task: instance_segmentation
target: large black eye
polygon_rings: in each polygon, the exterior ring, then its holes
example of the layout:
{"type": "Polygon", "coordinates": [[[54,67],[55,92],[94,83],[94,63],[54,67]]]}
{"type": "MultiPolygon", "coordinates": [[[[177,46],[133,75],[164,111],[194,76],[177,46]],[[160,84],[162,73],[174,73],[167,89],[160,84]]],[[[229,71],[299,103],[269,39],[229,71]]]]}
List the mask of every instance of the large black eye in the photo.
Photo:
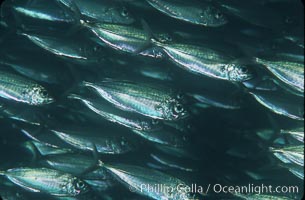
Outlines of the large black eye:
{"type": "Polygon", "coordinates": [[[122,16],[124,17],[128,17],[129,15],[129,13],[127,9],[125,8],[124,8],[121,13],[122,16]]]}
{"type": "Polygon", "coordinates": [[[172,37],[170,35],[166,35],[165,37],[166,41],[172,42],[170,41],[172,41],[172,37]]]}
{"type": "Polygon", "coordinates": [[[82,181],[78,181],[76,184],[77,189],[81,189],[85,187],[85,183],[82,181]]]}
{"type": "Polygon", "coordinates": [[[44,90],[43,92],[42,90],[42,95],[44,96],[48,96],[48,92],[44,90]]]}
{"type": "Polygon", "coordinates": [[[181,98],[182,100],[184,96],[182,95],[184,94],[179,93],[178,95],[177,93],[177,99],[181,100],[181,98]]]}
{"type": "Polygon", "coordinates": [[[247,73],[248,71],[249,70],[245,67],[241,67],[241,72],[243,73],[247,73]]]}
{"type": "Polygon", "coordinates": [[[219,19],[223,17],[223,14],[219,12],[217,12],[215,16],[216,19],[219,19]]]}
{"type": "Polygon", "coordinates": [[[183,112],[184,109],[182,105],[181,104],[177,104],[174,108],[174,111],[175,113],[179,113],[183,112]]]}

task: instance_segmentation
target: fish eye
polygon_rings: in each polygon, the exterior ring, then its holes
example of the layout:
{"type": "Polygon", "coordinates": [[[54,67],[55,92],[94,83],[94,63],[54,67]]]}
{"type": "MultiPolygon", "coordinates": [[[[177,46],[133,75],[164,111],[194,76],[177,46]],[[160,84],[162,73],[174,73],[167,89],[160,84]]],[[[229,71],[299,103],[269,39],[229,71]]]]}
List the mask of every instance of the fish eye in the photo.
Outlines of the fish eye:
{"type": "Polygon", "coordinates": [[[293,23],[293,19],[291,17],[287,17],[285,20],[286,23],[289,24],[293,23]]]}
{"type": "Polygon", "coordinates": [[[183,99],[183,94],[179,93],[178,95],[177,93],[177,99],[179,99],[179,100],[183,99]]]}
{"type": "Polygon", "coordinates": [[[182,105],[181,104],[177,104],[174,108],[174,111],[175,113],[179,113],[183,112],[184,109],[182,105]]]}
{"type": "Polygon", "coordinates": [[[85,187],[85,183],[81,181],[79,181],[76,183],[76,187],[79,189],[81,189],[85,187]]]}
{"type": "Polygon", "coordinates": [[[172,41],[172,37],[170,35],[166,35],[165,38],[167,41],[172,41]]]}
{"type": "Polygon", "coordinates": [[[49,93],[45,90],[43,90],[41,94],[44,96],[47,96],[48,94],[49,93]]]}
{"type": "Polygon", "coordinates": [[[128,17],[129,15],[129,13],[127,9],[125,8],[124,8],[121,13],[122,16],[124,17],[128,17]]]}
{"type": "Polygon", "coordinates": [[[125,138],[123,137],[122,136],[121,142],[121,146],[123,146],[127,145],[127,142],[125,138]]]}
{"type": "Polygon", "coordinates": [[[223,14],[219,12],[217,14],[216,12],[215,18],[218,19],[222,18],[223,16],[223,14]]]}
{"type": "Polygon", "coordinates": [[[241,72],[243,73],[247,73],[248,71],[249,70],[245,67],[241,67],[241,72]]]}

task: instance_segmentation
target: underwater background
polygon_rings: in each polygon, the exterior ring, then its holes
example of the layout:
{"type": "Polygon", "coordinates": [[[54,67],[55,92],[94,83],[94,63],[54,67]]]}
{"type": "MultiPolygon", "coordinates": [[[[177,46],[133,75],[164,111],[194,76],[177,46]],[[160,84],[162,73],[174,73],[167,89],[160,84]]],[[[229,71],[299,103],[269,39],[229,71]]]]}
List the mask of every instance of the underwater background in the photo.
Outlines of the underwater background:
{"type": "Polygon", "coordinates": [[[5,0],[1,5],[0,32],[0,197],[7,200],[24,199],[77,199],[138,200],[153,199],[161,200],[208,199],[250,199],[302,199],[304,192],[304,7],[300,0],[255,0],[250,1],[232,0],[115,0],[5,0]]]}

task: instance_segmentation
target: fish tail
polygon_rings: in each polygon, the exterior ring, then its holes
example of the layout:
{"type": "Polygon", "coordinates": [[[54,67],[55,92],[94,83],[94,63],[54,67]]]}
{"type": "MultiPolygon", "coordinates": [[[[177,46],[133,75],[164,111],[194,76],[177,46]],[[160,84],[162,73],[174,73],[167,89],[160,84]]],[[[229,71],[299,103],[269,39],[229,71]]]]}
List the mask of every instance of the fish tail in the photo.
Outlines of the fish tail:
{"type": "Polygon", "coordinates": [[[76,21],[81,21],[82,17],[81,11],[80,10],[76,3],[72,0],[56,0],[56,2],[65,12],[69,13],[74,17],[76,21]]]}
{"type": "Polygon", "coordinates": [[[72,16],[74,21],[75,21],[75,24],[67,31],[66,36],[69,36],[74,34],[82,29],[86,27],[87,23],[83,20],[81,12],[79,8],[76,3],[72,0],[56,0],[57,4],[64,10],[64,12],[68,13],[72,16]]]}
{"type": "Polygon", "coordinates": [[[143,18],[141,21],[142,26],[144,30],[147,35],[147,39],[145,43],[134,52],[134,54],[138,54],[150,48],[154,45],[157,45],[158,47],[157,42],[158,42],[151,29],[147,23],[143,18]]]}

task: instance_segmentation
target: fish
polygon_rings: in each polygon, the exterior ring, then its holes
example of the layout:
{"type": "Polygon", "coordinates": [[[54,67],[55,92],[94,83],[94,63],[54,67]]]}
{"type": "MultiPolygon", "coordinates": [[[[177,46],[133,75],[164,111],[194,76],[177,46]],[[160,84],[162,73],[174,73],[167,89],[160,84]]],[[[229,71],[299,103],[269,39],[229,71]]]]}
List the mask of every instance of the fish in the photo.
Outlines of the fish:
{"type": "Polygon", "coordinates": [[[270,110],[270,111],[280,115],[282,115],[292,119],[297,120],[303,121],[304,119],[304,109],[303,105],[304,99],[300,98],[296,98],[295,96],[291,96],[284,93],[277,92],[273,92],[269,91],[270,92],[262,91],[253,91],[249,92],[259,103],[270,110]]]}
{"type": "Polygon", "coordinates": [[[131,129],[133,130],[146,131],[151,131],[158,130],[162,128],[162,124],[160,120],[152,119],[139,115],[135,113],[128,113],[124,111],[122,111],[116,108],[113,108],[102,102],[96,100],[83,97],[82,97],[78,95],[72,94],[68,96],[68,98],[78,100],[82,102],[82,103],[92,111],[108,121],[118,124],[131,129]]]}
{"type": "Polygon", "coordinates": [[[46,168],[30,168],[24,167],[22,168],[15,168],[4,171],[0,171],[0,175],[4,175],[11,181],[17,185],[29,191],[34,192],[40,192],[45,193],[56,196],[77,196],[89,192],[89,187],[85,182],[78,178],[69,174],[65,173],[59,171],[46,168]]]}
{"type": "Polygon", "coordinates": [[[196,171],[196,169],[193,169],[195,168],[189,165],[191,164],[187,163],[187,164],[183,162],[182,163],[180,159],[178,159],[168,156],[160,154],[156,154],[152,153],[149,155],[155,160],[163,165],[167,166],[174,169],[178,169],[183,171],[192,172],[196,171]]]}
{"type": "Polygon", "coordinates": [[[104,167],[111,173],[117,177],[122,183],[128,187],[133,191],[141,195],[149,197],[157,200],[161,199],[176,200],[188,200],[192,199],[191,195],[183,188],[188,187],[186,183],[179,179],[158,171],[138,166],[123,164],[100,164],[104,167]],[[149,186],[155,186],[157,185],[162,185],[166,186],[171,189],[157,190],[149,190],[149,186]],[[181,187],[180,190],[176,188],[181,187]]]}
{"type": "Polygon", "coordinates": [[[147,78],[155,79],[161,81],[172,81],[176,78],[175,77],[173,73],[171,73],[170,68],[168,68],[165,66],[160,67],[158,66],[148,66],[144,65],[146,66],[137,67],[133,70],[134,72],[144,77],[149,77],[147,78]]]}
{"type": "Polygon", "coordinates": [[[218,51],[200,46],[190,44],[178,43],[163,43],[156,40],[153,37],[151,40],[154,45],[161,47],[171,62],[192,73],[200,75],[206,76],[217,79],[232,81],[237,82],[241,82],[246,81],[252,79],[255,75],[254,70],[250,67],[244,64],[240,64],[237,62],[235,62],[235,59],[225,55],[218,51]]]}
{"type": "MultiPolygon", "coordinates": [[[[141,55],[154,58],[163,58],[163,53],[161,49],[157,47],[153,47],[145,48],[145,47],[149,46],[147,41],[149,41],[149,37],[145,31],[141,29],[134,26],[129,25],[111,24],[98,23],[92,24],[83,22],[83,26],[88,28],[97,38],[93,40],[100,44],[99,40],[100,41],[111,48],[127,53],[137,55],[141,55]]],[[[156,36],[159,38],[163,36],[163,33],[156,36]]]]}
{"type": "MultiPolygon", "coordinates": [[[[8,66],[15,70],[18,73],[24,76],[39,82],[42,82],[50,84],[56,84],[67,83],[71,82],[71,74],[70,72],[63,62],[58,61],[51,58],[47,55],[43,54],[39,51],[33,51],[32,48],[28,48],[26,53],[22,53],[22,56],[15,56],[12,52],[12,54],[8,53],[7,55],[3,55],[3,58],[0,58],[0,63],[4,65],[8,66]],[[40,53],[40,59],[36,59],[32,56],[38,53],[40,53]]],[[[16,53],[16,51],[13,52],[16,53]]]]}
{"type": "Polygon", "coordinates": [[[100,1],[98,0],[86,1],[78,0],[74,0],[75,3],[78,7],[82,15],[86,17],[87,20],[97,23],[104,23],[125,24],[131,24],[135,22],[134,18],[128,9],[118,1],[104,0],[100,1]]]}
{"type": "Polygon", "coordinates": [[[93,191],[97,193],[103,193],[108,190],[114,188],[112,187],[116,186],[116,184],[112,179],[107,179],[109,180],[85,180],[85,181],[89,186],[90,184],[90,186],[92,190],[93,191]]]}
{"type": "MultiPolygon", "coordinates": [[[[67,38],[54,37],[32,34],[22,33],[22,35],[29,39],[32,42],[43,49],[59,57],[75,61],[78,63],[86,63],[84,64],[91,63],[97,63],[101,60],[96,56],[101,52],[96,52],[97,49],[101,49],[96,46],[98,48],[96,48],[88,42],[71,37],[67,38]]],[[[99,55],[102,56],[102,54],[99,55]]]]}
{"type": "Polygon", "coordinates": [[[275,76],[282,82],[286,84],[297,91],[301,92],[299,93],[304,93],[304,64],[298,63],[299,62],[281,61],[282,60],[278,61],[267,60],[259,58],[255,58],[256,62],[263,65],[264,66],[275,76]]]}
{"type": "Polygon", "coordinates": [[[299,141],[303,143],[304,143],[304,127],[299,127],[301,128],[287,129],[281,129],[280,132],[281,134],[285,134],[289,135],[299,141]]]}
{"type": "Polygon", "coordinates": [[[127,137],[121,134],[115,133],[100,132],[99,130],[82,129],[80,126],[78,130],[75,126],[73,129],[51,129],[50,131],[52,132],[62,140],[77,149],[85,151],[94,151],[92,145],[94,144],[97,148],[97,152],[105,154],[123,154],[132,151],[134,148],[133,142],[127,137]]]}
{"type": "Polygon", "coordinates": [[[36,125],[34,126],[39,126],[43,124],[43,121],[41,117],[40,117],[42,113],[40,110],[36,109],[29,109],[28,107],[22,106],[11,105],[8,103],[0,103],[0,116],[1,114],[3,118],[9,119],[16,122],[21,122],[27,124],[36,125]]]}
{"type": "Polygon", "coordinates": [[[176,19],[178,19],[192,24],[205,26],[208,27],[217,27],[222,26],[228,23],[226,16],[217,8],[206,2],[193,0],[189,1],[177,0],[146,0],[149,4],[164,14],[176,19]]]}
{"type": "Polygon", "coordinates": [[[160,144],[176,147],[181,147],[185,146],[189,144],[188,141],[189,139],[187,135],[175,130],[176,129],[163,128],[162,129],[154,131],[148,131],[150,132],[145,131],[133,130],[133,132],[149,141],[160,144]]]}
{"type": "Polygon", "coordinates": [[[36,156],[37,158],[37,150],[39,154],[43,156],[50,155],[65,154],[69,153],[73,153],[73,150],[71,149],[64,148],[60,148],[56,146],[47,145],[43,143],[34,140],[32,141],[27,141],[22,144],[22,146],[30,151],[34,157],[36,156]]]}
{"type": "Polygon", "coordinates": [[[150,84],[146,84],[138,83],[130,81],[112,80],[108,79],[97,83],[83,82],[82,85],[86,87],[91,88],[107,101],[111,103],[117,107],[123,110],[138,113],[142,115],[156,119],[172,121],[176,120],[183,119],[189,116],[189,115],[185,107],[180,98],[180,94],[167,88],[150,84]]]}
{"type": "Polygon", "coordinates": [[[218,98],[217,94],[210,93],[202,94],[198,94],[194,93],[189,95],[199,102],[204,104],[208,106],[211,106],[224,109],[233,109],[231,110],[240,109],[242,106],[242,100],[235,96],[234,95],[224,98],[223,94],[221,94],[218,98]]]}
{"type": "Polygon", "coordinates": [[[75,18],[72,14],[72,13],[67,12],[67,10],[62,9],[57,5],[48,3],[48,7],[44,7],[40,5],[37,5],[37,1],[35,6],[35,4],[30,6],[29,4],[27,5],[15,5],[11,7],[11,10],[17,14],[21,17],[27,17],[38,20],[47,21],[57,23],[73,23],[75,22],[75,18]],[[54,9],[49,9],[52,8],[54,9]]]}
{"type": "Polygon", "coordinates": [[[95,163],[95,161],[92,157],[77,153],[67,153],[63,154],[50,154],[42,157],[38,162],[42,165],[48,168],[50,168],[71,174],[82,178],[85,180],[99,180],[103,181],[108,180],[110,183],[111,179],[110,175],[106,172],[104,168],[97,168],[97,169],[87,173],[82,173],[84,172],[95,163]]]}
{"type": "Polygon", "coordinates": [[[290,171],[293,175],[302,180],[304,180],[304,167],[289,163],[280,163],[279,166],[284,168],[288,170],[289,170],[289,173],[290,171]]]}
{"type": "Polygon", "coordinates": [[[300,166],[304,166],[304,146],[300,145],[296,146],[290,146],[282,148],[275,148],[271,147],[270,150],[275,156],[283,162],[286,163],[294,163],[300,166]]]}
{"type": "Polygon", "coordinates": [[[17,102],[26,104],[34,106],[38,106],[50,104],[54,102],[56,100],[50,94],[47,90],[46,88],[31,80],[15,74],[9,72],[1,71],[0,76],[0,97],[9,100],[13,102],[17,102]]]}
{"type": "Polygon", "coordinates": [[[279,14],[272,9],[271,9],[266,6],[259,5],[254,2],[246,3],[234,0],[222,0],[218,2],[219,8],[223,11],[225,15],[232,15],[244,21],[257,26],[276,30],[282,28],[284,24],[284,21],[279,14]]]}

